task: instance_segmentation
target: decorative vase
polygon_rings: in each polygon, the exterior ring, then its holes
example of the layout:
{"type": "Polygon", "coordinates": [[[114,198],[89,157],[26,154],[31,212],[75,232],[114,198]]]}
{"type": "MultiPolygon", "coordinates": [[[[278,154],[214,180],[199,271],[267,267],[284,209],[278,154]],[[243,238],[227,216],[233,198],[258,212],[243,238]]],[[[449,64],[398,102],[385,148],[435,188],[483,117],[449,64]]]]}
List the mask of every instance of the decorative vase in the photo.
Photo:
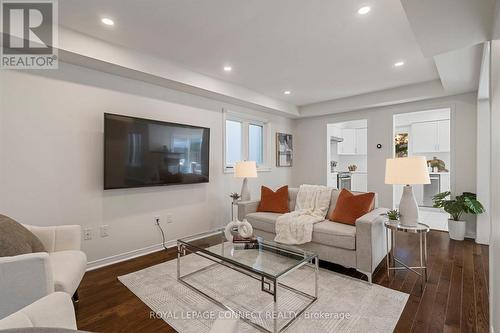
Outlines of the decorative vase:
{"type": "Polygon", "coordinates": [[[457,221],[450,219],[449,218],[448,223],[449,237],[454,240],[456,240],[463,241],[465,237],[466,226],[466,222],[464,221],[457,221]]]}
{"type": "Polygon", "coordinates": [[[252,236],[253,234],[253,228],[251,224],[245,219],[238,225],[238,232],[241,237],[248,238],[252,236]]]}
{"type": "Polygon", "coordinates": [[[232,221],[227,224],[224,231],[225,236],[228,241],[231,242],[233,241],[234,233],[235,230],[241,237],[247,238],[252,236],[253,234],[253,228],[249,222],[245,219],[244,221],[232,221]]]}
{"type": "Polygon", "coordinates": [[[228,223],[225,228],[224,233],[227,240],[227,241],[232,242],[233,240],[233,230],[237,228],[240,222],[238,221],[232,221],[228,223]]]}

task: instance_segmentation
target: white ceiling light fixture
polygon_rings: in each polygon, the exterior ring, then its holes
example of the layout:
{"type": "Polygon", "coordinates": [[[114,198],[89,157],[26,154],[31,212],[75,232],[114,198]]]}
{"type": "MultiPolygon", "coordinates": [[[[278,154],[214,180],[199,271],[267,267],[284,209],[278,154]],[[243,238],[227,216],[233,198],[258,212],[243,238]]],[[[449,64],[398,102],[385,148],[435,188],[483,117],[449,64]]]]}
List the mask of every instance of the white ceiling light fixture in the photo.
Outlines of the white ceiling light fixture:
{"type": "Polygon", "coordinates": [[[232,71],[232,67],[231,66],[227,66],[227,65],[223,67],[223,70],[226,72],[231,72],[232,71]]]}
{"type": "Polygon", "coordinates": [[[369,6],[364,6],[360,8],[359,8],[357,12],[359,12],[357,13],[361,15],[365,15],[367,14],[371,11],[371,7],[369,6]]]}
{"type": "Polygon", "coordinates": [[[399,61],[395,63],[394,62],[394,67],[400,67],[404,65],[406,63],[403,61],[399,61]]]}
{"type": "Polygon", "coordinates": [[[114,25],[114,21],[111,18],[107,17],[103,17],[102,19],[101,17],[101,22],[106,25],[108,26],[112,26],[114,25]]]}
{"type": "Polygon", "coordinates": [[[291,93],[291,91],[287,90],[283,92],[285,95],[290,95],[291,93]]]}

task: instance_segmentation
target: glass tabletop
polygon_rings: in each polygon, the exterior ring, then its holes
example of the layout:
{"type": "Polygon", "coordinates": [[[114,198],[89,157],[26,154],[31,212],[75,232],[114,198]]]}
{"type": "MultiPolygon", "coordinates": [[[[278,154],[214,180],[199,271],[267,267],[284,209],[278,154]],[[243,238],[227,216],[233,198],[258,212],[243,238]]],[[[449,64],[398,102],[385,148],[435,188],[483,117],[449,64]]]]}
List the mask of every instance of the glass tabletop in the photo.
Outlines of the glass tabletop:
{"type": "Polygon", "coordinates": [[[399,221],[387,220],[384,223],[387,228],[399,231],[414,233],[418,233],[429,232],[431,228],[427,225],[422,223],[419,223],[415,226],[410,226],[402,224],[399,221]]]}
{"type": "Polygon", "coordinates": [[[220,229],[215,231],[203,233],[179,239],[177,243],[187,245],[189,249],[209,255],[216,258],[257,273],[270,277],[277,278],[300,266],[318,257],[315,253],[307,251],[291,246],[265,240],[257,236],[257,244],[256,248],[246,249],[241,249],[242,245],[227,241],[224,235],[224,229],[220,229]]]}

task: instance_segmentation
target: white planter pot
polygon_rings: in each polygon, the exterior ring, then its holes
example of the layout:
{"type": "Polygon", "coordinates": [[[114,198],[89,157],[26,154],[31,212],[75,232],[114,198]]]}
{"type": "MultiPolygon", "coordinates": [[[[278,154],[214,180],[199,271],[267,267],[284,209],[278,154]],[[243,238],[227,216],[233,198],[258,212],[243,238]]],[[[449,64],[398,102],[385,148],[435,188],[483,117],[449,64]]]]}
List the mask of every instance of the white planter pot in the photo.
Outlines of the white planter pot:
{"type": "Polygon", "coordinates": [[[448,222],[449,235],[451,239],[460,241],[464,240],[466,228],[466,222],[464,221],[456,221],[449,219],[448,222]]]}

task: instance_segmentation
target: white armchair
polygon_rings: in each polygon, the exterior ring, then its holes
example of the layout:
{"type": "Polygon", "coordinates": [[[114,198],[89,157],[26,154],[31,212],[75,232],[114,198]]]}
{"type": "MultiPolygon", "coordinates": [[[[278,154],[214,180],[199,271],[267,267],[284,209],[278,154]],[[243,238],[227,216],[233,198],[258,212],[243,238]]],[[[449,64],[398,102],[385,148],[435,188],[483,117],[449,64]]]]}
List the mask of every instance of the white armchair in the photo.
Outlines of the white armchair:
{"type": "Polygon", "coordinates": [[[74,308],[69,294],[61,292],[56,292],[48,295],[21,309],[5,318],[0,320],[0,330],[31,327],[42,327],[59,328],[75,330],[77,328],[74,308]]]}
{"type": "Polygon", "coordinates": [[[81,229],[79,225],[42,227],[23,225],[40,239],[48,253],[43,252],[0,258],[0,319],[15,312],[41,298],[55,291],[62,291],[77,298],[77,289],[86,270],[87,259],[85,253],[80,250],[81,244],[81,229]]]}

